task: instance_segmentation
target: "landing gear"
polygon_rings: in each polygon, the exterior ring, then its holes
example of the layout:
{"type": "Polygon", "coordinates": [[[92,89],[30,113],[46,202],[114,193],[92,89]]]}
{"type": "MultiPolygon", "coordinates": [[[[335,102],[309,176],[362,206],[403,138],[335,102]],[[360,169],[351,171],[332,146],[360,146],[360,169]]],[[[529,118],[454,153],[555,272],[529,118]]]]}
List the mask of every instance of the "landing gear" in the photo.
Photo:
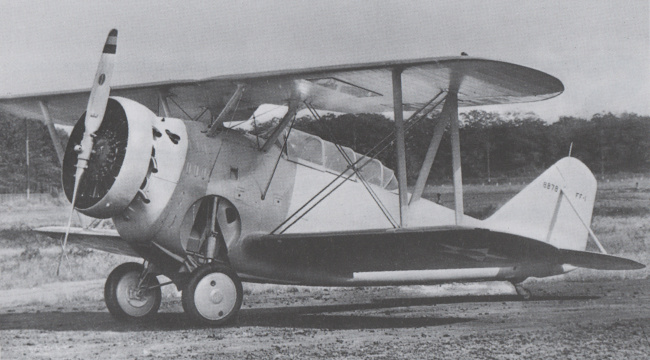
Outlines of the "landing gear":
{"type": "Polygon", "coordinates": [[[161,303],[161,292],[160,285],[156,277],[152,274],[145,272],[144,266],[140,264],[131,262],[122,264],[115,268],[108,277],[105,284],[104,295],[106,304],[109,311],[116,319],[128,321],[148,319],[157,313],[161,303]]]}
{"type": "Polygon", "coordinates": [[[525,288],[524,288],[522,283],[513,283],[513,285],[518,295],[522,297],[523,300],[529,300],[532,296],[532,295],[531,291],[525,288]]]}
{"type": "Polygon", "coordinates": [[[182,304],[185,311],[192,320],[211,326],[218,326],[226,324],[235,319],[238,312],[242,304],[243,294],[242,284],[237,275],[231,268],[225,265],[217,263],[212,263],[203,265],[194,270],[189,280],[182,293],[182,304]]]}

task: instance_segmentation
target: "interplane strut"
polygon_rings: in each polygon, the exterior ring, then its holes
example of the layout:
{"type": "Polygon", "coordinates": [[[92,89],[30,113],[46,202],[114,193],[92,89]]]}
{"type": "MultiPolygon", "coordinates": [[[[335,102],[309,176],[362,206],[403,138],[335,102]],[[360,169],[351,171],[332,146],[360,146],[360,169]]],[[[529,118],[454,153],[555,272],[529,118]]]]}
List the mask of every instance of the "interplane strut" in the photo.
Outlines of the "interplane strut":
{"type": "Polygon", "coordinates": [[[63,164],[64,152],[63,148],[56,132],[56,129],[50,115],[48,107],[46,102],[42,100],[38,100],[43,116],[46,125],[54,147],[56,152],[59,163],[61,165],[63,164]]]}
{"type": "Polygon", "coordinates": [[[402,92],[402,81],[401,79],[402,69],[396,67],[392,72],[393,94],[393,104],[395,127],[397,166],[397,174],[399,194],[400,226],[407,227],[407,220],[406,216],[408,208],[408,200],[407,185],[406,166],[405,143],[405,137],[403,113],[402,92]]]}
{"type": "Polygon", "coordinates": [[[454,193],[455,213],[456,225],[461,225],[463,221],[463,216],[464,212],[463,205],[462,169],[461,165],[460,146],[458,112],[458,107],[457,92],[450,92],[447,97],[446,103],[449,102],[451,107],[449,114],[450,118],[452,158],[454,193]]]}

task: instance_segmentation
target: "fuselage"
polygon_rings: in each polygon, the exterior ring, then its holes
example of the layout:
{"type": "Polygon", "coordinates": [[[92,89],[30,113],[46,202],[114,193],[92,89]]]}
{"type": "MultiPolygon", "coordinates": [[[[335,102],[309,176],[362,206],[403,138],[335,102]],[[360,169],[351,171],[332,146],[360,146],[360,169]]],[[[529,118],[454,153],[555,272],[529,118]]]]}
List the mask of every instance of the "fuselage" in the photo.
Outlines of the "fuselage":
{"type": "MultiPolygon", "coordinates": [[[[344,178],[338,175],[348,166],[340,152],[333,152],[331,143],[295,130],[284,152],[281,142],[266,152],[260,151],[259,143],[266,140],[228,129],[211,138],[202,133],[205,124],[168,118],[164,124],[181,137],[177,144],[170,144],[164,136],[160,145],[155,145],[158,171],[149,175],[144,190],[145,196],[135,198],[124,214],[113,218],[121,237],[143,249],[153,245],[181,258],[202,246],[193,236],[200,221],[200,202],[207,197],[216,197],[236,210],[231,222],[226,215],[220,222],[230,261],[242,278],[253,281],[315,285],[351,285],[434,283],[446,281],[504,279],[530,276],[530,269],[517,274],[517,264],[470,259],[455,271],[452,263],[440,262],[441,256],[420,256],[411,261],[387,262],[381,258],[381,249],[373,249],[372,242],[368,248],[349,251],[373,253],[370,263],[385,264],[368,271],[353,272],[354,276],[340,276],[328,266],[319,268],[301,261],[290,264],[280,258],[262,260],[257,256],[252,256],[242,245],[247,238],[271,232],[289,234],[360,231],[376,229],[394,230],[393,222],[399,221],[399,200],[394,184],[392,171],[375,161],[363,174],[367,181],[365,185],[349,170],[344,178]],[[333,181],[339,186],[327,196],[321,190],[333,181]],[[290,222],[283,222],[297,212],[290,222]],[[376,197],[370,196],[369,187],[376,197]],[[317,205],[304,207],[305,203],[317,205]],[[384,210],[377,205],[377,198],[384,210]]],[[[423,199],[411,205],[408,215],[409,227],[422,228],[455,224],[455,211],[423,199]]],[[[481,221],[465,216],[463,226],[481,228],[481,221]]],[[[555,266],[542,269],[541,274],[561,273],[564,269],[555,266]]],[[[351,162],[360,157],[348,149],[344,149],[351,162]]],[[[298,253],[289,256],[306,256],[298,253]]],[[[387,259],[395,254],[385,254],[387,259]]],[[[536,269],[540,264],[530,264],[536,269]]],[[[431,248],[432,254],[438,250],[431,248]]]]}

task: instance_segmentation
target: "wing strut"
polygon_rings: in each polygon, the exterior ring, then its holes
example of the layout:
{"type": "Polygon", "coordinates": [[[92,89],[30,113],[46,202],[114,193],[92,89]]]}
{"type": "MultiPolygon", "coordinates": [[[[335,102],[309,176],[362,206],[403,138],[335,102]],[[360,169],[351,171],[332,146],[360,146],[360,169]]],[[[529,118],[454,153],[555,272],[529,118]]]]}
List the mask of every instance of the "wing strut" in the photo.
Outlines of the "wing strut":
{"type": "Polygon", "coordinates": [[[159,101],[162,106],[163,110],[163,116],[168,117],[172,116],[171,115],[167,98],[168,98],[169,94],[167,90],[159,89],[158,88],[158,93],[159,101]]]}
{"type": "Polygon", "coordinates": [[[51,118],[48,107],[46,102],[42,100],[38,100],[41,110],[43,114],[44,120],[47,127],[60,164],[62,167],[64,155],[64,151],[55,129],[54,124],[51,118]]]}
{"type": "Polygon", "coordinates": [[[463,205],[462,171],[461,164],[459,130],[458,107],[458,100],[456,92],[450,92],[447,96],[446,104],[449,103],[449,120],[451,124],[451,136],[452,158],[454,192],[455,213],[456,217],[456,225],[462,225],[464,212],[463,205]]]}
{"type": "Polygon", "coordinates": [[[238,83],[235,92],[226,104],[216,119],[212,123],[207,133],[207,137],[214,137],[222,124],[226,119],[228,114],[232,111],[237,107],[246,88],[246,85],[242,83],[238,83]]]}
{"type": "Polygon", "coordinates": [[[293,125],[295,121],[295,117],[293,117],[293,119],[285,137],[284,142],[281,149],[279,153],[272,172],[264,191],[261,196],[261,200],[265,200],[268,191],[272,181],[277,169],[278,165],[283,153],[287,152],[288,139],[293,128],[293,125]]]}
{"type": "Polygon", "coordinates": [[[282,119],[268,139],[266,141],[260,151],[267,152],[271,148],[277,139],[288,125],[289,125],[290,121],[296,114],[301,102],[292,100],[289,104],[287,112],[282,119]]]}
{"type": "Polygon", "coordinates": [[[440,118],[434,129],[434,133],[426,153],[425,158],[419,172],[415,187],[410,200],[409,204],[412,204],[420,199],[427,181],[432,166],[443,135],[450,119],[449,110],[450,103],[445,100],[440,118]]]}
{"type": "Polygon", "coordinates": [[[399,195],[400,217],[400,227],[407,227],[407,222],[406,216],[408,208],[407,178],[406,173],[405,138],[402,96],[402,81],[401,76],[402,72],[402,68],[395,68],[392,72],[393,96],[393,105],[395,125],[396,150],[397,164],[397,175],[399,195]]]}

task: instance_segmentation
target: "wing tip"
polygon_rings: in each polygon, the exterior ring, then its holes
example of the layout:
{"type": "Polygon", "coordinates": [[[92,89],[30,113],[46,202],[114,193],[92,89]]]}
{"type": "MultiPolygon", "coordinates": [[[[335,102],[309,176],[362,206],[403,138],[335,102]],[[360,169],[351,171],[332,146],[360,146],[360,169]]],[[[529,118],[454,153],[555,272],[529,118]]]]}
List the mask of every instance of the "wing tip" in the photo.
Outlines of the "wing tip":
{"type": "Polygon", "coordinates": [[[630,259],[612,255],[582,251],[564,249],[560,249],[560,253],[564,262],[574,266],[599,270],[637,270],[644,269],[646,265],[630,259]]]}
{"type": "Polygon", "coordinates": [[[646,265],[642,263],[637,262],[637,261],[627,259],[629,260],[628,265],[630,268],[630,270],[638,270],[646,268],[646,265]]]}
{"type": "Polygon", "coordinates": [[[111,29],[108,35],[109,37],[113,36],[111,37],[116,37],[118,34],[118,30],[114,28],[112,29],[111,29]]]}

